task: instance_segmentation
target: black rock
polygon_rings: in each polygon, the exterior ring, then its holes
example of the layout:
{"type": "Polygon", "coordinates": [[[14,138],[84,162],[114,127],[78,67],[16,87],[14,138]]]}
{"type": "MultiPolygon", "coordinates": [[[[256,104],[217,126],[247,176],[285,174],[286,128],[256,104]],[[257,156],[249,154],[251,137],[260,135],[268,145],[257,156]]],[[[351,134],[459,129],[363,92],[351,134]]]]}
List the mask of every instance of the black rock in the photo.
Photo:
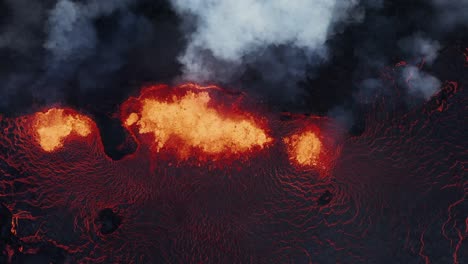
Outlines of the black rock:
{"type": "Polygon", "coordinates": [[[98,218],[96,219],[96,223],[101,226],[100,227],[100,233],[104,235],[110,234],[117,230],[120,225],[122,221],[120,217],[109,208],[105,208],[99,212],[98,218]]]}
{"type": "Polygon", "coordinates": [[[12,222],[12,214],[10,211],[4,204],[0,203],[0,239],[4,242],[10,241],[12,222]]]}
{"type": "Polygon", "coordinates": [[[329,204],[333,198],[333,194],[328,190],[327,190],[318,198],[317,203],[319,206],[323,206],[329,204]]]}

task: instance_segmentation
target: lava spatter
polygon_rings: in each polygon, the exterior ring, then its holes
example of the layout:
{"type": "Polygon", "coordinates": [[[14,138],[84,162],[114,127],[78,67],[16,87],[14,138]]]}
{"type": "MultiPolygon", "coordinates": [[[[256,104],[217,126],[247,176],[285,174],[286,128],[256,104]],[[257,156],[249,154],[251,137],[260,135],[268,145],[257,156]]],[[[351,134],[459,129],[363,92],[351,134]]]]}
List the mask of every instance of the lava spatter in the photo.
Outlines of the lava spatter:
{"type": "Polygon", "coordinates": [[[290,160],[304,166],[316,166],[318,162],[321,151],[322,145],[321,141],[315,133],[310,131],[307,131],[297,135],[293,135],[284,139],[284,142],[288,145],[290,156],[290,160]]]}
{"type": "Polygon", "coordinates": [[[342,136],[344,132],[341,126],[334,121],[330,119],[319,117],[310,117],[298,115],[293,115],[287,114],[288,118],[284,119],[285,114],[283,114],[283,122],[289,129],[281,140],[288,157],[290,164],[299,171],[315,170],[323,177],[329,176],[329,171],[333,166],[333,162],[339,157],[342,141],[342,136]]]}

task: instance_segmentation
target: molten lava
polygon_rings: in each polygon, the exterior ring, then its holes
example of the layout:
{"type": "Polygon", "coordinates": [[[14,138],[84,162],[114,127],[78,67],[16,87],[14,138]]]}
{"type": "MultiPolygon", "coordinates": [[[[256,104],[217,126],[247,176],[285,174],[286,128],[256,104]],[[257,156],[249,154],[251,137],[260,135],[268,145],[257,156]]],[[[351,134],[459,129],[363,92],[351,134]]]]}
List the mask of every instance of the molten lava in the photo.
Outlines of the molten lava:
{"type": "Polygon", "coordinates": [[[52,152],[62,147],[66,138],[74,134],[83,137],[88,136],[91,132],[91,120],[83,115],[68,113],[63,109],[53,108],[44,113],[40,112],[34,115],[34,122],[33,126],[36,133],[36,137],[37,141],[43,150],[47,152],[52,152]]]}
{"type": "Polygon", "coordinates": [[[240,154],[256,148],[262,148],[272,141],[265,130],[257,124],[255,119],[245,114],[224,112],[209,105],[213,100],[209,92],[204,89],[187,90],[184,95],[171,94],[168,98],[157,98],[153,96],[145,98],[140,98],[141,109],[139,113],[131,112],[124,122],[128,126],[137,125],[139,134],[151,134],[155,141],[155,147],[158,152],[165,148],[176,149],[182,158],[188,158],[192,150],[197,149],[208,155],[221,154],[240,154]]]}
{"type": "Polygon", "coordinates": [[[295,162],[300,165],[307,166],[316,166],[318,162],[320,153],[322,148],[322,144],[319,138],[314,132],[310,131],[305,131],[304,133],[298,134],[293,135],[284,139],[284,142],[287,143],[290,160],[295,162]]]}
{"type": "MultiPolygon", "coordinates": [[[[130,98],[122,105],[120,116],[138,146],[135,152],[119,160],[110,160],[101,142],[94,121],[69,109],[55,109],[17,118],[0,117],[0,225],[2,229],[0,250],[9,250],[7,263],[328,263],[381,263],[391,259],[404,263],[468,263],[465,247],[467,239],[467,183],[466,176],[467,138],[464,132],[467,101],[466,82],[449,81],[427,104],[399,113],[401,104],[398,96],[387,96],[365,112],[365,128],[361,135],[349,136],[337,120],[307,115],[270,112],[258,110],[258,102],[238,93],[227,92],[221,89],[186,85],[175,88],[159,86],[144,89],[138,98],[130,98]],[[194,165],[191,160],[179,159],[179,152],[190,157],[202,157],[203,161],[194,165]],[[389,113],[388,109],[398,109],[397,113],[389,113]],[[47,262],[44,256],[52,255],[47,262]]],[[[382,73],[382,81],[387,81],[398,91],[398,72],[392,69],[382,73]]]]}

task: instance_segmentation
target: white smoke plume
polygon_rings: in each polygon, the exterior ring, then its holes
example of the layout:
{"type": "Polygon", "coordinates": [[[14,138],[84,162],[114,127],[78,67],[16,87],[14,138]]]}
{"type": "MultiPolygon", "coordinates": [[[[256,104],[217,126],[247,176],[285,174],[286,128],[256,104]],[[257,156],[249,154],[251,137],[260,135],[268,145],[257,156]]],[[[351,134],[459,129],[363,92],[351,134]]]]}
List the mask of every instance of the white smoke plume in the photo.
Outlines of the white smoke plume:
{"type": "Polygon", "coordinates": [[[422,71],[417,67],[413,66],[409,66],[404,69],[402,78],[403,77],[407,85],[408,90],[409,94],[414,96],[418,98],[422,98],[428,100],[438,91],[442,83],[435,77],[426,72],[422,71]]]}
{"type": "Polygon", "coordinates": [[[195,23],[186,51],[178,58],[184,67],[184,78],[196,81],[227,81],[241,74],[245,65],[258,62],[270,65],[269,69],[274,69],[273,75],[290,77],[294,80],[294,76],[302,75],[306,64],[313,63],[313,59],[323,60],[326,56],[326,42],[335,23],[350,19],[358,19],[362,17],[362,13],[352,14],[359,0],[298,0],[294,1],[280,0],[227,0],[223,1],[213,0],[172,0],[172,5],[181,16],[186,18],[186,24],[195,23]],[[279,58],[268,48],[286,46],[293,51],[288,54],[279,58]]]}

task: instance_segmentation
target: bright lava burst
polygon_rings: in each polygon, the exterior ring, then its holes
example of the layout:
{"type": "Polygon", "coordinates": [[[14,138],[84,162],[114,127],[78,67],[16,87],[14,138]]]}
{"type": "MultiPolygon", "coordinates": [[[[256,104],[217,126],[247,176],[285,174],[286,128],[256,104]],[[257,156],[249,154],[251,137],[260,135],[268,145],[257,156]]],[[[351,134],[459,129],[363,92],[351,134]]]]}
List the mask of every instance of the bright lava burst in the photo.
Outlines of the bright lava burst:
{"type": "Polygon", "coordinates": [[[53,108],[44,113],[40,112],[35,114],[34,119],[34,129],[37,134],[37,141],[44,151],[51,152],[56,150],[62,147],[66,138],[73,134],[85,137],[91,133],[91,123],[90,119],[82,115],[69,113],[63,109],[53,108]]]}
{"type": "Polygon", "coordinates": [[[321,151],[322,145],[321,141],[315,133],[311,131],[306,131],[300,134],[293,135],[284,139],[284,141],[288,146],[288,151],[290,158],[290,160],[304,166],[316,166],[319,160],[319,156],[321,151]]]}
{"type": "Polygon", "coordinates": [[[272,141],[265,130],[257,124],[254,118],[243,113],[231,113],[210,106],[213,100],[208,92],[195,86],[193,90],[190,89],[181,95],[173,95],[166,98],[159,98],[152,96],[140,98],[141,109],[139,113],[131,112],[125,121],[126,126],[137,125],[139,134],[153,134],[157,152],[164,148],[176,149],[181,158],[188,158],[193,149],[199,150],[203,153],[210,155],[221,154],[237,154],[246,152],[256,148],[262,148],[272,141]]]}

